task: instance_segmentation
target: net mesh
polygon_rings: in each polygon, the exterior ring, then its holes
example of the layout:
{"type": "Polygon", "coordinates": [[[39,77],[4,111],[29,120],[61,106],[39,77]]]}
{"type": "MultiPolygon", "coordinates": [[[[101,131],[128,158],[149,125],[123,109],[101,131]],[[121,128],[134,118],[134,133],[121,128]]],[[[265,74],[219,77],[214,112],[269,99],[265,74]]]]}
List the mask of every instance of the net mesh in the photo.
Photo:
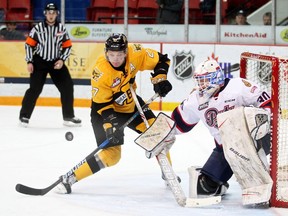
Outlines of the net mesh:
{"type": "Polygon", "coordinates": [[[272,146],[271,151],[271,162],[270,166],[271,170],[271,175],[274,183],[271,200],[272,206],[284,207],[288,207],[288,59],[280,57],[248,53],[242,53],[240,71],[242,77],[255,82],[263,89],[271,93],[272,99],[272,124],[271,131],[273,135],[271,141],[272,146]]]}

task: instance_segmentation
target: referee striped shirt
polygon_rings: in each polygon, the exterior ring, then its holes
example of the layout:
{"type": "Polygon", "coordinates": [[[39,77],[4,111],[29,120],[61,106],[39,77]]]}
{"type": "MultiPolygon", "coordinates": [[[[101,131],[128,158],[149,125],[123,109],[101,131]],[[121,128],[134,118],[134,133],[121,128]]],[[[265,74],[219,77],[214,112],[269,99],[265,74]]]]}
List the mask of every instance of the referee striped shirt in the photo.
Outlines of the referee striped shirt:
{"type": "Polygon", "coordinates": [[[68,58],[71,52],[72,43],[65,27],[61,23],[57,22],[51,26],[45,22],[41,22],[34,26],[30,32],[26,40],[25,46],[26,56],[25,60],[28,62],[33,62],[33,55],[39,55],[43,60],[50,61],[61,59],[64,61],[68,58]]]}

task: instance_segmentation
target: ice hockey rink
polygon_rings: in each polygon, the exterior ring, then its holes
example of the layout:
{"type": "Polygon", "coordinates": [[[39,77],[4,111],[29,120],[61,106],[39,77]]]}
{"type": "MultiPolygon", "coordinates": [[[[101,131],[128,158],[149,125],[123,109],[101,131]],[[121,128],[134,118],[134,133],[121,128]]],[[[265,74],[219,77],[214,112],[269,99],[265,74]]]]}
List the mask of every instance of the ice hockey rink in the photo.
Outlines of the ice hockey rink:
{"type": "MultiPolygon", "coordinates": [[[[1,193],[0,200],[0,216],[56,216],[67,215],[71,216],[88,215],[109,216],[113,215],[122,216],[175,216],[208,215],[233,216],[237,215],[270,216],[288,216],[288,209],[278,208],[261,209],[245,208],[241,205],[241,190],[234,178],[229,181],[230,187],[227,194],[220,204],[198,208],[188,208],[180,207],[175,200],[171,191],[166,188],[161,178],[160,169],[155,159],[146,159],[144,150],[133,142],[137,135],[129,129],[125,129],[125,144],[122,149],[122,159],[116,166],[102,170],[98,173],[75,184],[72,189],[73,193],[69,195],[58,195],[53,190],[43,196],[30,196],[21,194],[15,191],[15,185],[19,183],[36,188],[45,188],[51,184],[81,161],[97,147],[90,122],[90,108],[75,108],[75,114],[83,120],[83,126],[78,128],[68,128],[62,125],[61,109],[57,107],[36,107],[28,128],[20,127],[18,121],[20,106],[0,106],[1,119],[0,124],[1,135],[0,154],[0,161],[2,165],[2,169],[0,189],[1,193]],[[74,134],[74,139],[70,141],[65,141],[65,134],[68,130],[74,134]]],[[[205,128],[200,123],[194,130],[185,135],[177,136],[177,140],[171,150],[174,171],[182,178],[181,186],[188,197],[189,186],[187,168],[192,165],[202,165],[210,154],[214,146],[213,141],[205,128]]]]}

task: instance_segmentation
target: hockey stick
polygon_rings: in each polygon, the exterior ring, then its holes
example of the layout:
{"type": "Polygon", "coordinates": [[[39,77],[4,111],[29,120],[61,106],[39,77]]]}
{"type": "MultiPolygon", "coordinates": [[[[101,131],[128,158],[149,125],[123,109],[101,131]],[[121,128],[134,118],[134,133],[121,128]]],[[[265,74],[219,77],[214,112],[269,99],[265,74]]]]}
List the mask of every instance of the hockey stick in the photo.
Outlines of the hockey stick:
{"type": "MultiPolygon", "coordinates": [[[[177,177],[172,168],[169,162],[165,153],[162,152],[156,156],[157,160],[164,175],[168,183],[177,202],[180,206],[185,206],[186,202],[186,197],[177,179],[177,177]]],[[[131,93],[139,113],[147,129],[149,128],[149,124],[142,109],[132,85],[130,85],[130,87],[131,93]]]]}
{"type": "MultiPolygon", "coordinates": [[[[26,186],[22,184],[17,184],[15,188],[17,192],[24,194],[31,195],[38,195],[42,196],[49,192],[50,191],[59,184],[62,180],[62,175],[59,179],[49,186],[45,188],[40,189],[26,186]]],[[[101,143],[94,151],[89,154],[86,158],[90,157],[94,155],[100,150],[104,148],[109,142],[109,140],[107,139],[101,143]]],[[[139,111],[137,111],[120,127],[121,130],[125,128],[127,126],[140,114],[139,111]]],[[[147,101],[146,102],[141,109],[143,108],[144,109],[145,108],[159,96],[160,95],[156,93],[147,101]]],[[[85,159],[79,163],[71,169],[68,173],[72,172],[76,169],[84,162],[85,162],[85,159]]]]}

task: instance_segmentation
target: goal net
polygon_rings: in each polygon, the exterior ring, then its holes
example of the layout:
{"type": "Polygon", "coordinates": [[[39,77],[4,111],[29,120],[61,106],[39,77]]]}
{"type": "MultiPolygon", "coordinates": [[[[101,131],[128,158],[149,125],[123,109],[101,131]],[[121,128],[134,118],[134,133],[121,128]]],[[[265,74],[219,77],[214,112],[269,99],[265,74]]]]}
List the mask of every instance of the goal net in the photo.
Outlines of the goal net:
{"type": "Polygon", "coordinates": [[[278,207],[284,207],[288,208],[288,58],[287,58],[245,52],[241,54],[240,65],[240,77],[253,81],[259,84],[260,87],[271,93],[272,114],[271,119],[271,140],[270,163],[270,173],[273,180],[273,183],[271,199],[271,206],[278,207]]]}

